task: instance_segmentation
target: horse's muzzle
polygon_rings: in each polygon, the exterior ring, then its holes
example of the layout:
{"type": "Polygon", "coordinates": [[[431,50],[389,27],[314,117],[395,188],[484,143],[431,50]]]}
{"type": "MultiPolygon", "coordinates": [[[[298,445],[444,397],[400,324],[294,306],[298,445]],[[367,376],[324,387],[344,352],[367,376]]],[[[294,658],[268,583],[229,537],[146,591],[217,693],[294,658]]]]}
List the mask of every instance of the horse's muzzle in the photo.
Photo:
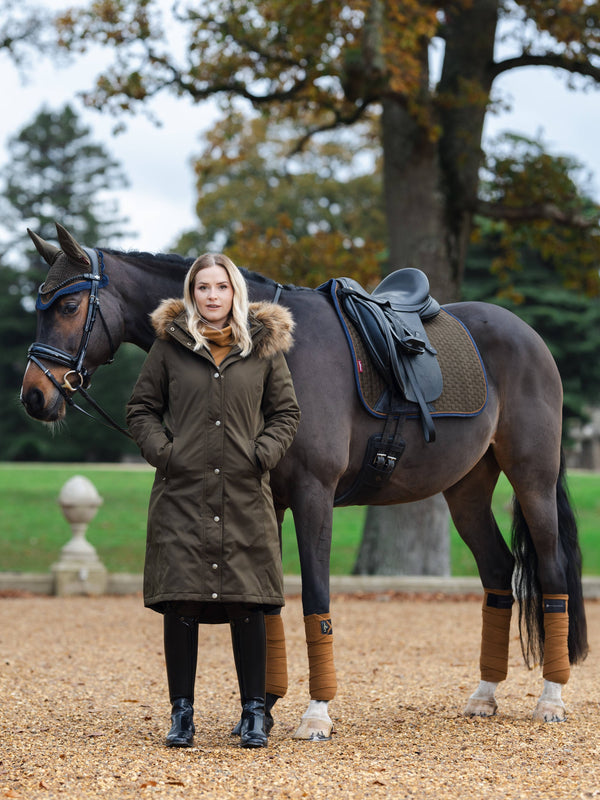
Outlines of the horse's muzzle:
{"type": "Polygon", "coordinates": [[[52,392],[51,398],[47,399],[43,391],[36,387],[32,387],[25,392],[21,392],[20,400],[26,411],[29,416],[39,421],[50,422],[58,421],[64,417],[66,409],[64,400],[58,392],[52,392]]]}

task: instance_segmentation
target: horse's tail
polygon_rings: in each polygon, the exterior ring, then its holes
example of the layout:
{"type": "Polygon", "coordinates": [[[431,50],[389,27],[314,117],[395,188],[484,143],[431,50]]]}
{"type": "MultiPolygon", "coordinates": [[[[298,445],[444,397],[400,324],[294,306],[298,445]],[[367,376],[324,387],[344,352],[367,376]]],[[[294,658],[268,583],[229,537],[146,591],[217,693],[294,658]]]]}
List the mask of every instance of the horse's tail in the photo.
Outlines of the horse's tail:
{"type": "MultiPolygon", "coordinates": [[[[519,503],[515,498],[513,504],[512,548],[516,563],[515,572],[515,586],[519,607],[519,628],[522,652],[527,666],[543,663],[544,647],[544,631],[541,587],[538,578],[538,559],[529,530],[519,503]]],[[[581,554],[575,517],[570,502],[565,473],[564,456],[561,451],[561,460],[556,492],[558,518],[559,550],[566,566],[569,621],[568,642],[569,660],[572,665],[583,661],[588,653],[587,630],[581,579],[581,554]]]]}

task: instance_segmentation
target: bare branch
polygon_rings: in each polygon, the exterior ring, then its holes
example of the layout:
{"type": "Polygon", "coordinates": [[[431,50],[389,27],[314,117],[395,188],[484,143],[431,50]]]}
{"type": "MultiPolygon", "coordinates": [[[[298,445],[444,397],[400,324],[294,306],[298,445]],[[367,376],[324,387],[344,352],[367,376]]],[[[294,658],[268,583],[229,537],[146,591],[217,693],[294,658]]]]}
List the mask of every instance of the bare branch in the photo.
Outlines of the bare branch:
{"type": "Polygon", "coordinates": [[[598,219],[596,218],[566,211],[551,203],[547,203],[522,207],[509,206],[501,204],[478,200],[475,213],[488,218],[520,222],[543,221],[550,221],[561,225],[583,229],[598,227],[598,219]]]}
{"type": "Polygon", "coordinates": [[[311,127],[305,133],[296,143],[296,144],[289,154],[289,158],[301,152],[312,137],[317,134],[323,132],[333,130],[339,127],[352,125],[360,119],[364,114],[373,101],[369,100],[364,100],[356,109],[352,114],[345,115],[336,109],[331,109],[334,115],[333,121],[329,123],[311,127]]]}
{"type": "Polygon", "coordinates": [[[162,84],[157,86],[154,93],[158,92],[164,86],[186,94],[195,102],[199,102],[220,93],[234,94],[247,99],[255,105],[266,104],[273,101],[284,101],[294,99],[308,84],[307,77],[297,80],[289,89],[261,94],[256,94],[251,91],[246,84],[240,81],[232,80],[214,83],[201,88],[197,85],[195,81],[186,79],[185,73],[176,67],[165,57],[150,52],[150,58],[154,66],[158,65],[171,74],[171,78],[162,84]]]}
{"type": "Polygon", "coordinates": [[[510,70],[530,66],[547,66],[583,76],[589,77],[600,84],[600,68],[595,66],[587,60],[578,61],[563,55],[551,53],[540,55],[525,54],[494,63],[489,69],[489,73],[492,79],[510,70]]]}

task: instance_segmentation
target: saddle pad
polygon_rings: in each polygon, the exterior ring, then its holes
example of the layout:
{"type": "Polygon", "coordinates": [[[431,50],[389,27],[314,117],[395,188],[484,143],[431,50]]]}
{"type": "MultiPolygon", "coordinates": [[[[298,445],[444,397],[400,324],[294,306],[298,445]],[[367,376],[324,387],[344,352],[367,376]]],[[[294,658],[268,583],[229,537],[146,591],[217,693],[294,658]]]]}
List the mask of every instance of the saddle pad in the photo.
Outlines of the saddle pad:
{"type": "MultiPolygon", "coordinates": [[[[465,325],[443,307],[435,317],[423,324],[430,342],[437,351],[443,379],[443,391],[439,398],[429,405],[433,417],[457,416],[471,417],[481,413],[486,404],[488,388],[485,368],[476,345],[465,325]]],[[[387,412],[381,405],[382,396],[388,387],[372,362],[354,324],[344,313],[336,297],[334,305],[346,334],[353,360],[356,385],[362,404],[371,415],[380,418],[387,418],[387,412]]],[[[409,403],[408,416],[420,416],[417,404],[409,403]]],[[[407,403],[401,399],[400,404],[406,411],[407,403]]]]}

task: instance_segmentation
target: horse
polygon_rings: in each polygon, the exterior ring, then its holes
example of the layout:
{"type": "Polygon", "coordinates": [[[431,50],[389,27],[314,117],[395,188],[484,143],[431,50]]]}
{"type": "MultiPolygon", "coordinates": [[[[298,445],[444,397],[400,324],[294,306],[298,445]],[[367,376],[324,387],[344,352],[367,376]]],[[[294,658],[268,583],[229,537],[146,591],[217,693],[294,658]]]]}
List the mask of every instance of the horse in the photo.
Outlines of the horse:
{"type": "MultiPolygon", "coordinates": [[[[556,364],[540,336],[512,312],[490,303],[457,302],[442,307],[467,329],[484,363],[488,395],[482,411],[475,416],[437,418],[435,441],[425,442],[418,420],[407,419],[403,427],[404,451],[387,484],[362,491],[360,505],[382,505],[406,503],[443,493],[458,532],[474,556],[483,588],[482,627],[479,682],[463,708],[465,715],[487,717],[497,713],[496,689],[507,673],[511,607],[517,599],[521,650],[527,666],[543,663],[543,688],[532,714],[534,721],[555,722],[567,718],[561,692],[571,668],[587,656],[587,632],[581,581],[581,558],[576,525],[569,499],[561,441],[562,387],[556,364]],[[502,471],[514,489],[512,542],[509,547],[499,531],[491,507],[492,493],[502,471]]],[[[315,741],[329,740],[333,728],[328,709],[336,689],[329,582],[332,517],[335,500],[351,488],[361,468],[367,440],[380,431],[381,422],[368,412],[358,398],[348,343],[330,299],[323,291],[278,283],[255,272],[244,270],[251,300],[275,301],[290,309],[296,322],[295,341],[287,358],[303,416],[294,443],[270,477],[279,525],[287,508],[292,510],[298,545],[309,664],[310,701],[293,737],[315,741]]],[[[111,360],[121,342],[130,342],[147,351],[155,338],[148,316],[163,298],[181,295],[183,278],[192,261],[176,255],[83,247],[57,222],[59,248],[29,231],[38,251],[53,272],[59,264],[62,279],[48,296],[38,295],[37,340],[30,349],[20,396],[28,415],[50,424],[61,419],[78,391],[83,393],[95,368],[111,360]]],[[[272,700],[285,694],[285,686],[272,700]]]]}

